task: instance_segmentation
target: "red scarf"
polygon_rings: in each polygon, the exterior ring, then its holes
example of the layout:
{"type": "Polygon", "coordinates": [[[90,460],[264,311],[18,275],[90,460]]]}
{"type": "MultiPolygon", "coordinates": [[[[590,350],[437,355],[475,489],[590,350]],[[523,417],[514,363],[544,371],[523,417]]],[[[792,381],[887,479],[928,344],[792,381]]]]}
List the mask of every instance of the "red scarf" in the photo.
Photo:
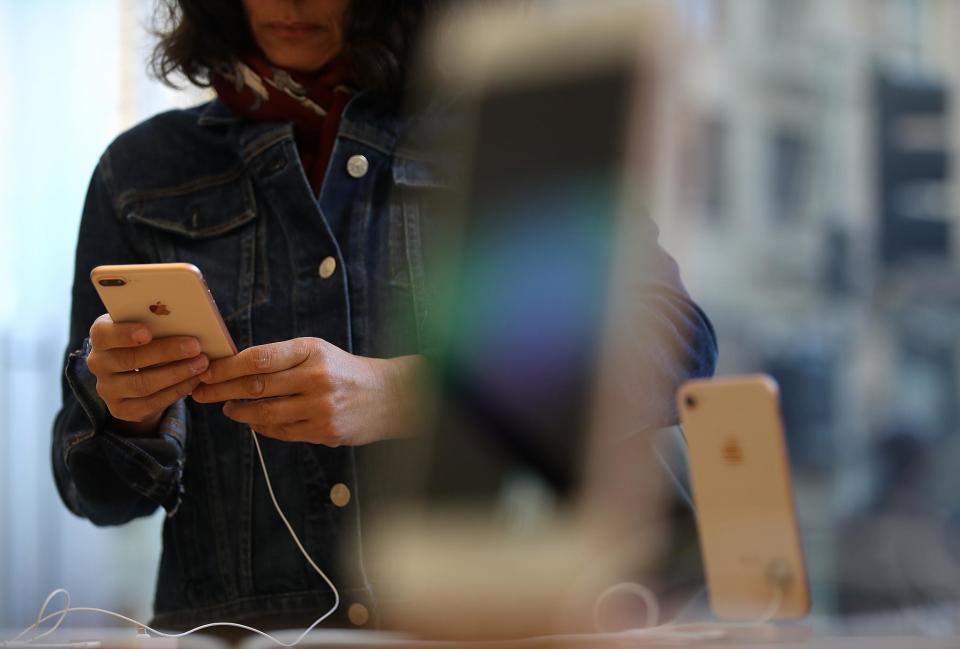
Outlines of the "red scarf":
{"type": "Polygon", "coordinates": [[[334,145],[342,111],[351,96],[349,62],[346,55],[338,55],[318,72],[310,75],[275,68],[258,52],[219,70],[213,75],[212,84],[221,100],[238,116],[253,120],[292,121],[302,164],[315,195],[319,193],[334,145]]]}

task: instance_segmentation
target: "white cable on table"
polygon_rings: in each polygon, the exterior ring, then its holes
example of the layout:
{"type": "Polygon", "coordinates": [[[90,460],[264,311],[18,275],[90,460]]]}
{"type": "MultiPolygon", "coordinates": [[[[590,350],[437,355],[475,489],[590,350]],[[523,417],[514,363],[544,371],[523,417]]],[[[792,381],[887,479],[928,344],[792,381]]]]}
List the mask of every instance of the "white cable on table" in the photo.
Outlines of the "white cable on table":
{"type": "Polygon", "coordinates": [[[116,618],[140,627],[158,636],[168,638],[179,638],[211,628],[222,627],[230,627],[245,630],[259,635],[283,647],[293,647],[300,643],[305,636],[336,611],[340,603],[339,592],[333,583],[307,552],[279,504],[274,492],[256,431],[250,430],[269,495],[274,507],[300,552],[316,573],[321,576],[334,594],[334,602],[331,608],[308,627],[292,642],[286,643],[263,631],[243,624],[231,622],[215,622],[202,625],[181,633],[167,633],[152,628],[146,624],[121,614],[104,609],[89,607],[70,607],[70,593],[64,589],[57,589],[49,595],[42,606],[34,623],[10,641],[0,643],[0,649],[25,646],[34,647],[71,647],[90,646],[83,643],[68,643],[52,645],[41,645],[32,643],[55,632],[61,625],[67,615],[72,612],[93,612],[116,618]],[[54,598],[62,593],[66,602],[60,610],[45,615],[47,607],[54,598]],[[38,629],[44,622],[58,618],[51,628],[28,639],[23,641],[25,635],[38,629]]]}

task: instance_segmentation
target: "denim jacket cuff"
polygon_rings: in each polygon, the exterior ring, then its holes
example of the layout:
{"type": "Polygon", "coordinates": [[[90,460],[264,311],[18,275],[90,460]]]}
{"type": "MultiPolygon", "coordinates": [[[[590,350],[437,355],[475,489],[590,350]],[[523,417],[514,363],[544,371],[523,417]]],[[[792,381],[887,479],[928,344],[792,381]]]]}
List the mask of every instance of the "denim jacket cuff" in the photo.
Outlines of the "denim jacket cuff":
{"type": "Polygon", "coordinates": [[[65,452],[66,463],[70,465],[70,455],[87,442],[95,440],[100,451],[105,453],[115,472],[134,490],[144,497],[161,505],[171,517],[177,512],[182,496],[182,475],[185,457],[188,413],[184,400],[179,400],[166,410],[154,435],[147,437],[138,437],[118,432],[113,424],[114,420],[96,390],[96,379],[85,363],[91,349],[89,339],[85,339],[81,348],[69,355],[65,372],[67,381],[90,422],[91,428],[77,432],[68,442],[65,452]]]}
{"type": "MultiPolygon", "coordinates": [[[[162,506],[170,517],[175,515],[181,503],[183,491],[182,479],[185,456],[184,449],[174,436],[164,432],[147,438],[139,438],[121,435],[106,429],[99,433],[101,447],[108,456],[113,469],[122,480],[141,496],[162,506]]],[[[183,402],[179,401],[168,409],[161,426],[162,431],[166,423],[178,419],[178,410],[185,412],[183,402]]]]}
{"type": "Polygon", "coordinates": [[[102,429],[108,413],[106,405],[96,392],[96,378],[87,367],[86,360],[91,350],[90,338],[85,338],[81,348],[69,354],[65,370],[65,377],[71,389],[88,418],[94,430],[102,429]]]}

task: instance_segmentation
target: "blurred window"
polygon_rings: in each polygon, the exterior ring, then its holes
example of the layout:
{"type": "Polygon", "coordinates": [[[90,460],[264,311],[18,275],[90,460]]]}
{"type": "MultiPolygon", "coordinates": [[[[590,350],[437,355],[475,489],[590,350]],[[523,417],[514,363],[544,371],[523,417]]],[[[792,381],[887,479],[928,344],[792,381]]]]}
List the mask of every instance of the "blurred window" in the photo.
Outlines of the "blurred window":
{"type": "Polygon", "coordinates": [[[705,217],[709,222],[716,223],[724,222],[728,215],[727,198],[729,181],[727,171],[728,129],[727,124],[718,116],[705,121],[703,125],[702,189],[703,211],[705,217]]]}
{"type": "Polygon", "coordinates": [[[678,186],[678,197],[683,206],[684,213],[708,223],[722,224],[728,219],[729,171],[728,166],[729,128],[724,118],[718,115],[708,115],[696,121],[692,131],[693,137],[685,143],[680,153],[679,164],[685,181],[678,186]]]}
{"type": "Polygon", "coordinates": [[[922,64],[923,36],[923,28],[926,9],[925,4],[930,0],[888,0],[885,4],[885,17],[887,37],[894,57],[892,61],[918,67],[922,64]]]}
{"type": "Polygon", "coordinates": [[[720,35],[725,28],[728,9],[727,4],[728,0],[675,0],[680,14],[686,26],[691,33],[703,38],[720,35]]]}
{"type": "Polygon", "coordinates": [[[785,40],[796,40],[805,30],[809,12],[809,7],[811,3],[804,0],[767,0],[763,3],[767,8],[767,31],[770,39],[779,43],[785,40]]]}
{"type": "Polygon", "coordinates": [[[770,179],[770,195],[773,217],[780,221],[796,221],[802,219],[808,200],[808,189],[810,180],[811,146],[807,137],[800,133],[789,130],[778,130],[773,133],[770,142],[771,156],[770,179]]]}

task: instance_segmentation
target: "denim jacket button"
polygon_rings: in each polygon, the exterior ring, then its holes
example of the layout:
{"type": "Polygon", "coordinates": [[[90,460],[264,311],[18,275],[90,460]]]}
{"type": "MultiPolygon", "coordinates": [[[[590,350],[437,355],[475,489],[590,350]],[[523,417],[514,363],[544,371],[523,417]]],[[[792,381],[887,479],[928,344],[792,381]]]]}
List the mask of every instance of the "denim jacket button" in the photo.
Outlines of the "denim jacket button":
{"type": "Polygon", "coordinates": [[[349,175],[354,178],[361,178],[365,176],[369,169],[369,163],[366,157],[360,154],[349,157],[347,164],[347,170],[349,175]]]}
{"type": "Polygon", "coordinates": [[[334,505],[341,508],[346,506],[349,504],[351,497],[351,493],[349,487],[343,483],[337,483],[330,489],[330,499],[334,505]]]}
{"type": "Polygon", "coordinates": [[[363,626],[369,621],[369,611],[363,604],[357,603],[352,603],[348,609],[348,617],[351,623],[356,626],[363,626]]]}
{"type": "Polygon", "coordinates": [[[335,272],[337,264],[335,257],[329,256],[324,258],[318,268],[318,274],[321,279],[329,279],[335,272]]]}

